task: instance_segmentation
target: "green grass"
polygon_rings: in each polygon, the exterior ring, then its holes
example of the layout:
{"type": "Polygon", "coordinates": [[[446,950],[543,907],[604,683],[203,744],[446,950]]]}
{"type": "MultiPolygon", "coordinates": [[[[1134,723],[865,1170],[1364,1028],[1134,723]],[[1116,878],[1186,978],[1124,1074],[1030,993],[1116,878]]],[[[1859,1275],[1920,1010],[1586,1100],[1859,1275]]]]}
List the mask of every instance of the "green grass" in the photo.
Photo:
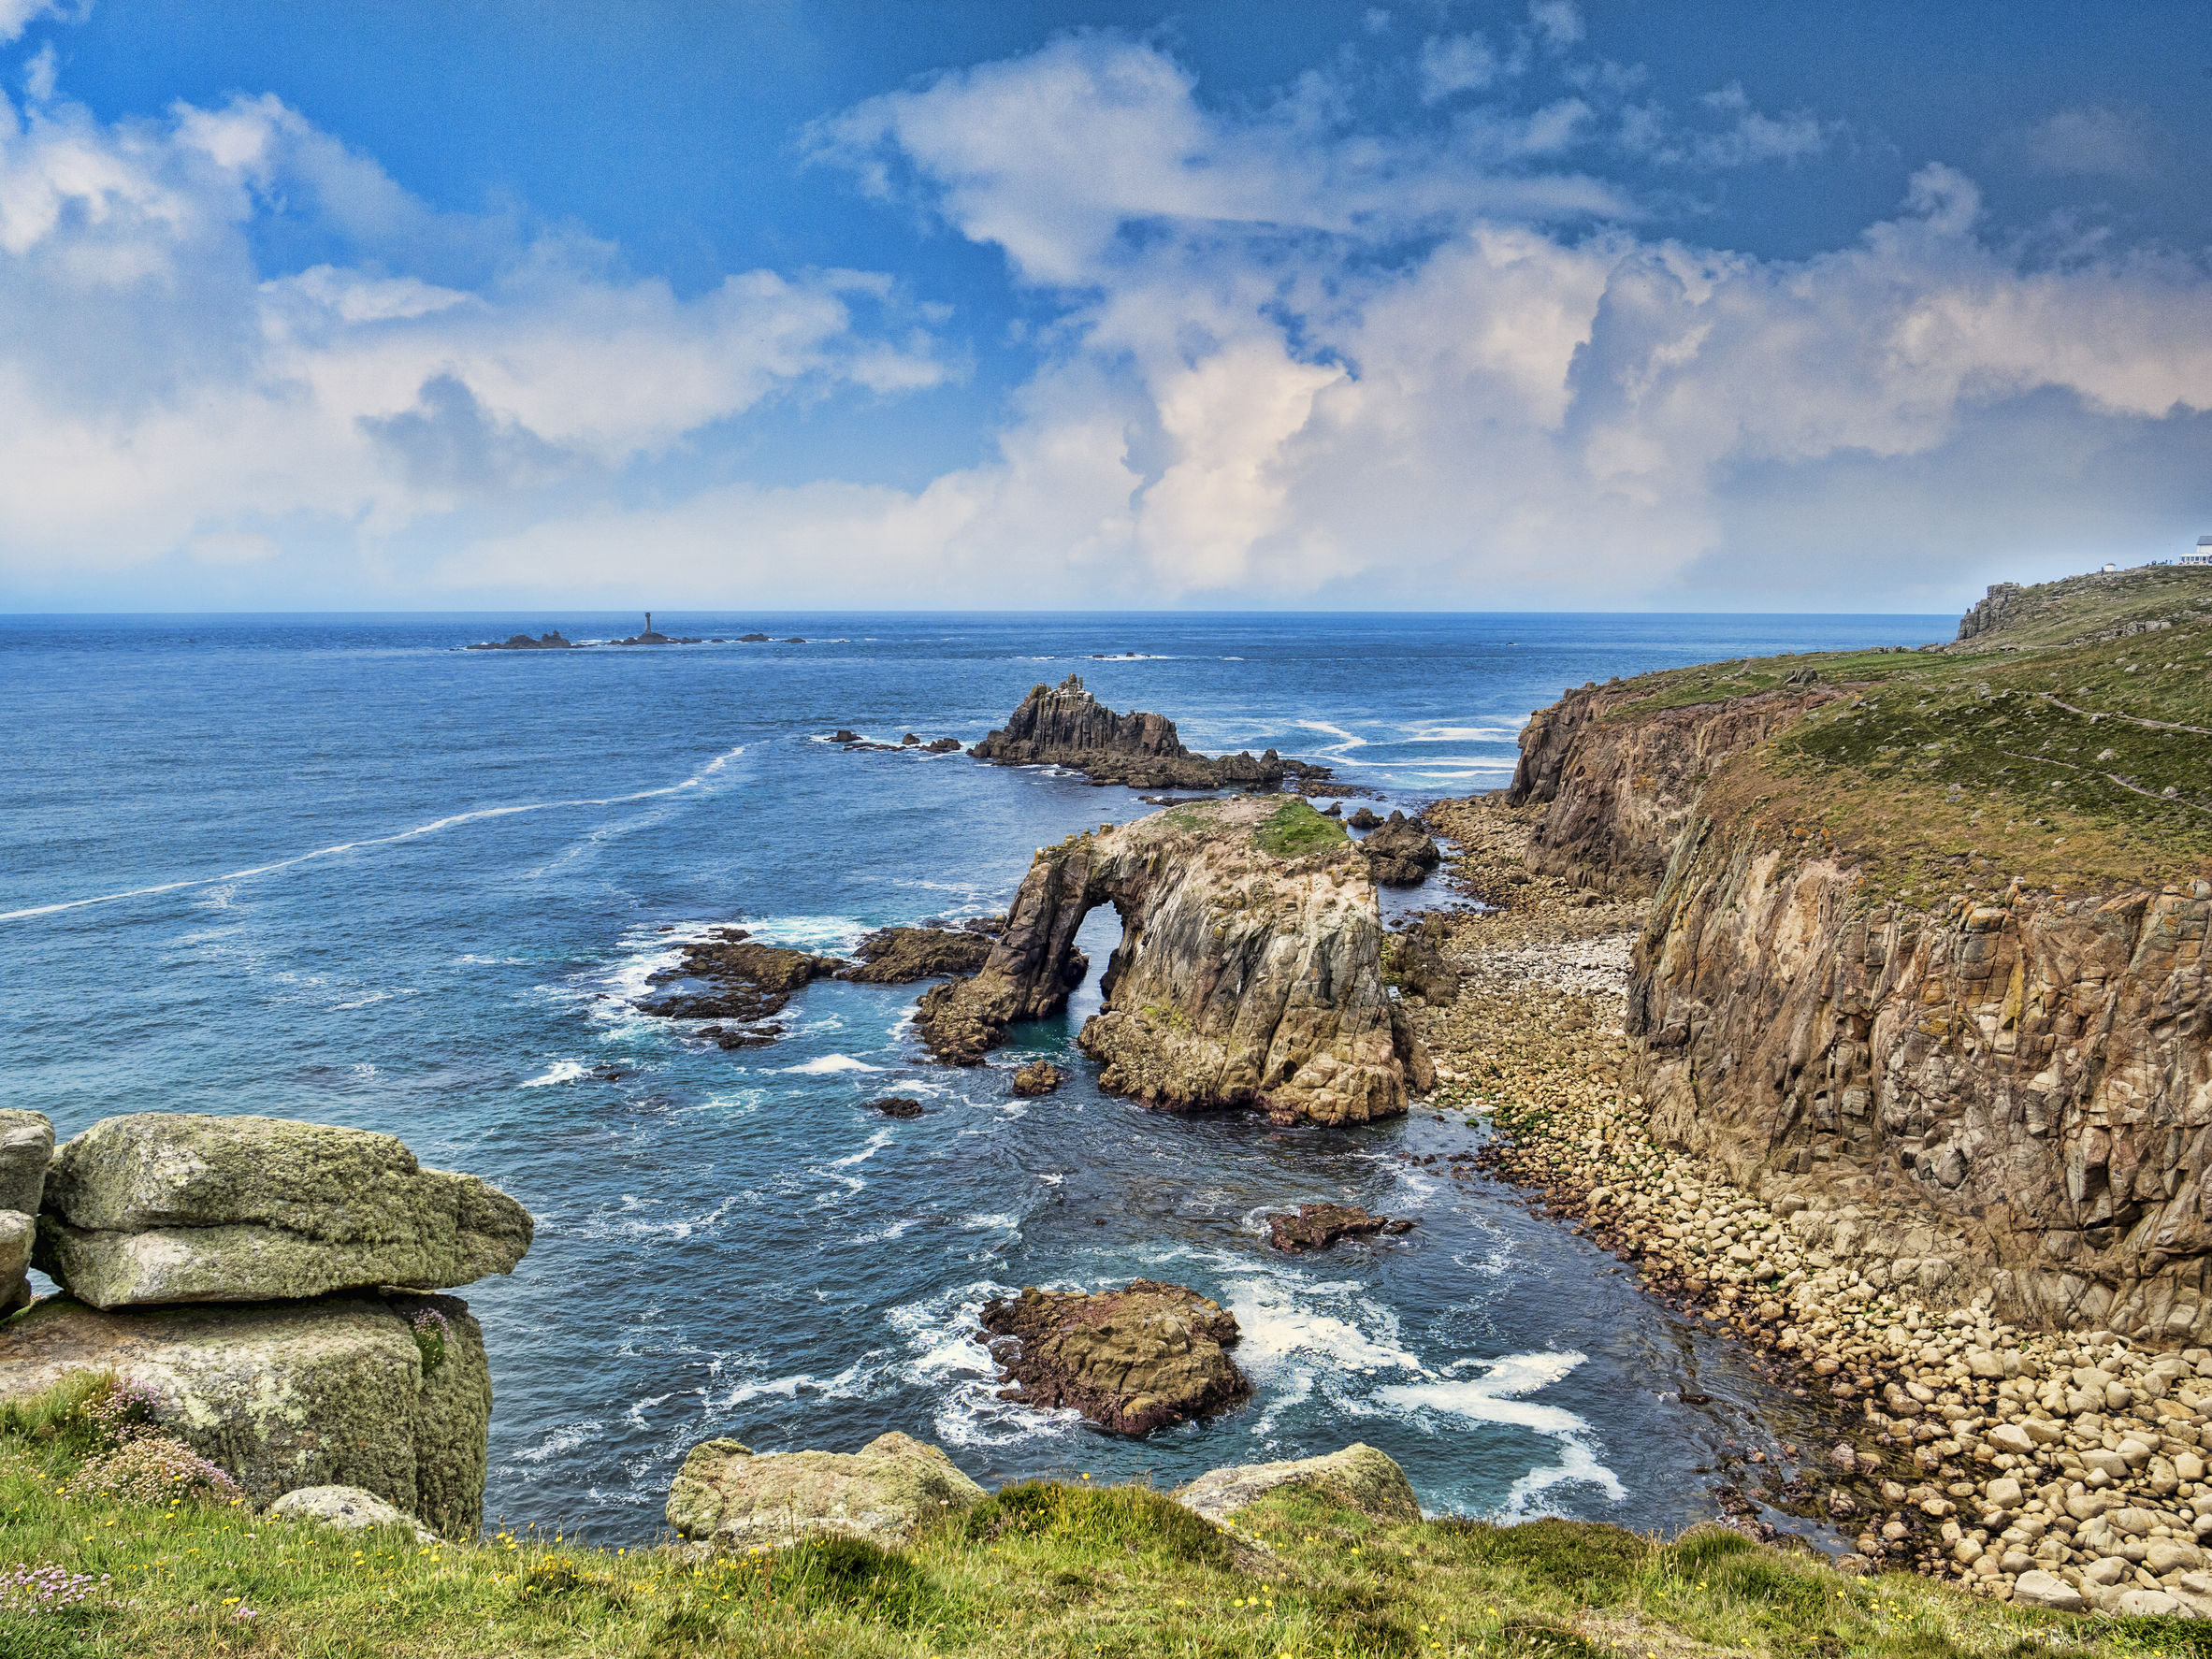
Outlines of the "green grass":
{"type": "Polygon", "coordinates": [[[1317,811],[1303,798],[1288,798],[1252,832],[1255,844],[1272,856],[1288,858],[1330,849],[1349,842],[1350,836],[1339,822],[1317,811]]]}
{"type": "Polygon", "coordinates": [[[10,1659],[201,1659],[257,1653],[292,1659],[677,1659],[775,1655],[1004,1659],[1337,1659],[1470,1655],[1547,1659],[2012,1659],[2030,1654],[2207,1654],[2211,1633],[2174,1621],[2104,1621],[2008,1609],[1915,1577],[1860,1580],[1710,1527],[1666,1546],[1616,1527],[1551,1520],[1510,1527],[1453,1520],[1385,1525],[1309,1492],[1284,1492],[1238,1515],[1234,1537],[1146,1487],[1034,1481],[1013,1485],[901,1550],[828,1537],[784,1550],[695,1560],[667,1549],[598,1550],[557,1532],[497,1528],[478,1543],[423,1547],[402,1531],[348,1534],[267,1520],[242,1506],[79,1501],[60,1492],[91,1444],[80,1392],[0,1420],[0,1566],[51,1565],[107,1579],[107,1587],[59,1613],[0,1609],[0,1653],[10,1659]]]}
{"type": "Polygon", "coordinates": [[[1723,769],[1705,802],[1712,815],[1756,812],[1770,834],[1837,851],[1868,871],[1868,894],[1914,896],[2009,883],[2075,887],[2163,882],[2212,867],[2212,571],[2168,566],[2027,589],[2017,624],[1945,652],[1807,654],[1667,671],[1629,682],[1606,718],[1625,722],[1785,686],[1791,675],[1813,670],[1822,700],[1761,750],[1723,769]]]}

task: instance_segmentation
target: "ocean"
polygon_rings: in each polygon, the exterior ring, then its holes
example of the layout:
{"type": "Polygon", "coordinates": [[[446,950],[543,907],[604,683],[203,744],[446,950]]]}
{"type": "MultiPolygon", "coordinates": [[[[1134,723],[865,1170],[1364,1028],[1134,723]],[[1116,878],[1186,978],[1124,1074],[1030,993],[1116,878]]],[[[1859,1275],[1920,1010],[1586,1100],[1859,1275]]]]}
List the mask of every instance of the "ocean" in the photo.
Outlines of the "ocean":
{"type": "Polygon", "coordinates": [[[1163,1116],[1104,1094],[1073,1043],[1115,937],[1110,908],[1085,928],[1094,973],[1064,1017],[1026,1027],[981,1071],[927,1064],[908,1021],[919,988],[817,983],[794,998],[773,1046],[729,1054],[632,1005],[683,940],[733,922],[772,942],[842,952],[873,927],[1003,911],[1039,845],[1153,810],[1130,790],[947,755],[847,753],[826,735],[980,739],[1035,685],[1076,673],[1114,707],[1164,713],[1199,751],[1278,748],[1384,793],[1381,809],[1503,786],[1529,711],[1585,680],[1757,653],[1921,642],[1948,636],[1948,619],[1913,616],[658,614],[668,633],[778,635],[776,642],[470,654],[467,642],[557,628],[578,641],[636,632],[636,615],[0,617],[0,694],[15,758],[0,813],[0,972],[12,1013],[0,1035],[8,1104],[49,1113],[62,1136],[124,1111],[263,1113],[392,1132],[426,1162],[494,1180],[537,1216],[537,1244],[517,1272],[461,1291],[484,1326],[496,1384],[486,1516],[634,1544],[655,1535],[669,1481],[690,1444],[730,1435],[757,1450],[851,1449],[891,1428],[937,1443],[985,1485],[1037,1474],[1176,1482],[1216,1464],[1308,1455],[1364,1439],[1397,1458],[1430,1509],[1503,1518],[1554,1512],[1670,1532],[1710,1515],[1718,1460],[1820,1425],[1741,1356],[1642,1296],[1612,1259],[1488,1182],[1451,1183],[1399,1155],[1467,1148],[1469,1132],[1424,1114],[1360,1130],[1276,1129],[1251,1115],[1163,1116]],[[1191,1284],[1236,1312],[1254,1396],[1233,1414],[1132,1441],[1002,1400],[975,1324],[982,1302],[1027,1284],[1093,1290],[1143,1276],[1191,1284]],[[1407,1237],[1291,1259],[1267,1248],[1262,1214],[1319,1198],[1420,1219],[1407,1237]],[[1043,1054],[1074,1075],[1057,1095],[1012,1098],[1009,1067],[1043,1054]],[[921,1118],[889,1121],[864,1103],[896,1093],[925,1102],[921,1118]]]}

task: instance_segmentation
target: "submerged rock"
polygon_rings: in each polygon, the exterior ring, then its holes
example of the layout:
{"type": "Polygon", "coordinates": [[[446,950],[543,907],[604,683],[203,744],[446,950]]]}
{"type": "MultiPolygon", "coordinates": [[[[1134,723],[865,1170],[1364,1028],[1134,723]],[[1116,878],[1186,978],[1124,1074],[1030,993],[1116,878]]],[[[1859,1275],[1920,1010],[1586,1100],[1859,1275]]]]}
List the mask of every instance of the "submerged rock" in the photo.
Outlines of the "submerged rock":
{"type": "Polygon", "coordinates": [[[1274,1492],[1287,1488],[1308,1488],[1389,1524],[1421,1521],[1420,1503],[1401,1467],[1384,1452],[1362,1442],[1325,1456],[1213,1469],[1169,1494],[1206,1519],[1218,1523],[1274,1492]]]}
{"type": "Polygon", "coordinates": [[[532,1219],[518,1203],[475,1176],[422,1168],[401,1141],[365,1131],[267,1118],[146,1113],[105,1119],[60,1148],[48,1177],[36,1262],[80,1300],[104,1309],[127,1305],[292,1299],[370,1287],[447,1288],[513,1269],[532,1242],[532,1219]]]}
{"type": "Polygon", "coordinates": [[[1394,811],[1388,819],[1373,830],[1361,844],[1377,882],[1385,886],[1407,887],[1419,885],[1439,863],[1441,856],[1433,840],[1416,820],[1409,820],[1402,812],[1394,811]]]}
{"type": "Polygon", "coordinates": [[[1057,1066],[1047,1060],[1040,1060],[1018,1069],[1010,1087],[1015,1095],[1024,1097],[1040,1097],[1056,1091],[1063,1082],[1063,1075],[1057,1066]]]}
{"type": "Polygon", "coordinates": [[[1135,712],[1119,715],[1087,691],[1080,676],[1071,674],[1057,687],[1036,685],[1007,722],[967,751],[977,758],[1008,765],[1052,764],[1083,773],[1093,784],[1120,784],[1138,788],[1210,788],[1231,786],[1274,786],[1286,778],[1326,778],[1330,769],[1281,757],[1272,748],[1257,758],[1247,753],[1215,758],[1192,752],[1180,743],[1174,721],[1157,714],[1135,712]]]}
{"type": "Polygon", "coordinates": [[[323,1485],[289,1491],[270,1504],[266,1513],[272,1519],[300,1521],[345,1531],[366,1530],[386,1526],[409,1527],[419,1544],[435,1543],[437,1536],[411,1516],[365,1489],[343,1485],[323,1485]]]}
{"type": "Polygon", "coordinates": [[[817,1450],[756,1455],[734,1439],[714,1439],[693,1447],[672,1485],[665,1510],[666,1523],[685,1538],[724,1547],[788,1543],[811,1535],[842,1534],[889,1545],[905,1544],[933,1519],[964,1511],[983,1500],[986,1493],[938,1448],[892,1431],[850,1455],[817,1450]]]}
{"type": "Polygon", "coordinates": [[[1363,1207],[1328,1203],[1302,1204],[1296,1212],[1273,1213],[1265,1217],[1270,1230],[1270,1245],[1279,1251],[1296,1252],[1326,1248],[1341,1237],[1406,1233],[1414,1223],[1368,1213],[1363,1207]]]}
{"type": "Polygon", "coordinates": [[[859,963],[842,970],[838,976],[857,983],[888,984],[972,974],[980,968],[990,953],[990,940],[976,931],[893,926],[866,935],[856,948],[859,963]]]}
{"type": "Polygon", "coordinates": [[[1256,1104],[1278,1121],[1361,1122],[1404,1111],[1409,1087],[1424,1090],[1433,1079],[1424,1052],[1384,991],[1376,894],[1360,856],[1339,828],[1302,801],[1251,797],[1188,804],[1041,850],[1019,891],[1005,932],[975,977],[935,988],[921,999],[917,1024],[940,1060],[975,1065],[1013,1022],[1059,1013],[1086,967],[1074,941],[1087,913],[1110,902],[1122,916],[1124,934],[1103,980],[1104,1008],[1078,1033],[1080,1046],[1104,1064],[1103,1086],[1168,1109],[1256,1104]]]}
{"type": "Polygon", "coordinates": [[[98,1310],[67,1297],[46,1298],[0,1329],[0,1400],[28,1400],[75,1374],[106,1374],[152,1390],[160,1426],[231,1475],[257,1505],[304,1487],[340,1485],[361,1488],[454,1538],[474,1535],[481,1525],[491,1390],[480,1328],[458,1298],[393,1294],[332,1297],[306,1303],[98,1310]],[[439,1336],[435,1344],[418,1337],[417,1320],[439,1336]]]}
{"type": "Polygon", "coordinates": [[[999,1396],[1042,1408],[1072,1407],[1103,1428],[1136,1435],[1227,1408],[1250,1395],[1250,1385],[1224,1349],[1239,1337],[1235,1317],[1188,1288],[1139,1279],[1120,1290],[1085,1294],[1023,1290],[1018,1298],[989,1303],[980,1317],[994,1356],[1015,1383],[999,1396]]]}

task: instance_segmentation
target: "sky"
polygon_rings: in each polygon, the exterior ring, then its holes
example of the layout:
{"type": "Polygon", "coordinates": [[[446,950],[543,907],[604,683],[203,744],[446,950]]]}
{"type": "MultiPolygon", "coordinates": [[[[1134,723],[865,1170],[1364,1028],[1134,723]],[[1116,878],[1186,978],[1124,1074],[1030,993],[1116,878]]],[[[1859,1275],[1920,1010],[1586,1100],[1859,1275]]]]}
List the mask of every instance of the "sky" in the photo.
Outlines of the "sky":
{"type": "Polygon", "coordinates": [[[2176,556],[2212,523],[2212,7],[1583,0],[1186,6],[530,0],[0,0],[0,611],[1133,608],[1940,612],[2004,581],[2176,556]]]}

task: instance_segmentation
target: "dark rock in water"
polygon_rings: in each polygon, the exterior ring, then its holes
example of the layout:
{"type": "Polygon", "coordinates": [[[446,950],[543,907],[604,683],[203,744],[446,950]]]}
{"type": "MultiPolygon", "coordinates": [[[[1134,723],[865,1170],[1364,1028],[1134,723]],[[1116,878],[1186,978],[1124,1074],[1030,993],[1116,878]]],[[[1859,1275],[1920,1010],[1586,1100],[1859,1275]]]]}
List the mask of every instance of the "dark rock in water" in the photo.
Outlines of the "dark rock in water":
{"type": "Polygon", "coordinates": [[[596,1080],[606,1081],[619,1081],[635,1075],[634,1069],[621,1067],[609,1063],[592,1068],[588,1075],[596,1080]]]}
{"type": "Polygon", "coordinates": [[[988,1304],[980,1317],[994,1357],[1015,1385],[999,1395],[1044,1409],[1067,1407],[1111,1432],[1135,1435],[1216,1412],[1246,1399],[1251,1386],[1224,1350],[1239,1337],[1235,1317],[1188,1288],[1140,1279],[1120,1290],[1084,1294],[1023,1290],[1018,1298],[988,1304]]]}
{"type": "Polygon", "coordinates": [[[1340,817],[1342,814],[1342,807],[1341,801],[1332,801],[1331,805],[1324,809],[1323,815],[1335,817],[1340,817]]]}
{"type": "Polygon", "coordinates": [[[901,739],[901,746],[920,746],[921,741],[917,733],[909,731],[901,739]]]}
{"type": "Polygon", "coordinates": [[[1345,820],[1350,827],[1365,831],[1372,830],[1384,821],[1367,807],[1360,806],[1345,820]]]}
{"type": "Polygon", "coordinates": [[[1405,887],[1418,886],[1438,864],[1441,857],[1435,844],[1417,821],[1407,819],[1402,812],[1393,811],[1389,819],[1372,831],[1362,844],[1376,881],[1383,886],[1405,887]]]}
{"type": "Polygon", "coordinates": [[[770,1046],[781,1035],[780,1031],[773,1027],[731,1029],[720,1026],[710,1026],[697,1033],[727,1052],[770,1046]]]}
{"type": "Polygon", "coordinates": [[[1360,1207],[1331,1203],[1303,1203],[1295,1213],[1271,1213],[1265,1218],[1270,1228],[1270,1245],[1279,1251],[1294,1252],[1324,1249],[1342,1237],[1410,1231],[1412,1221],[1394,1221],[1391,1218],[1370,1214],[1360,1207]]]}
{"type": "Polygon", "coordinates": [[[840,729],[831,734],[831,742],[841,743],[853,743],[860,741],[860,734],[846,729],[840,729]]]}
{"type": "Polygon", "coordinates": [[[1440,947],[1446,936],[1441,917],[1429,916],[1419,927],[1398,936],[1395,942],[1395,976],[1403,989],[1437,1004],[1448,1004],[1457,1000],[1461,988],[1459,976],[1443,959],[1440,947]]]}
{"type": "Polygon", "coordinates": [[[737,636],[738,642],[766,642],[771,640],[771,636],[759,632],[755,632],[737,636]]]}
{"type": "Polygon", "coordinates": [[[790,637],[781,642],[802,643],[808,642],[807,640],[802,637],[790,637]]]}
{"type": "Polygon", "coordinates": [[[1011,1086],[1012,1091],[1017,1096],[1032,1098],[1047,1095],[1056,1091],[1065,1079],[1063,1074],[1051,1062],[1040,1060],[1019,1069],[1016,1073],[1011,1086]]]}
{"type": "Polygon", "coordinates": [[[865,1109],[873,1110],[896,1119],[908,1119],[921,1117],[925,1111],[922,1103],[909,1097],[888,1097],[866,1104],[865,1109]]]}
{"type": "Polygon", "coordinates": [[[947,736],[933,741],[922,746],[926,752],[933,754],[946,754],[959,751],[961,746],[959,739],[947,736]]]}
{"type": "Polygon", "coordinates": [[[1213,788],[1230,785],[1276,787],[1286,778],[1327,777],[1329,769],[1281,758],[1272,748],[1256,759],[1248,753],[1213,758],[1193,753],[1180,743],[1174,722],[1149,712],[1118,714],[1088,693],[1079,675],[1071,675],[1057,687],[1036,685],[1005,726],[967,751],[977,758],[1008,765],[1052,764],[1080,772],[1095,785],[1120,784],[1138,788],[1213,788]]]}
{"type": "Polygon", "coordinates": [[[576,649],[581,648],[567,640],[557,629],[535,638],[518,633],[502,642],[475,643],[468,646],[468,650],[517,650],[576,649]]]}
{"type": "MultiPolygon", "coordinates": [[[[678,968],[656,979],[677,978],[707,981],[714,988],[706,992],[676,993],[641,1000],[636,1005],[640,1012],[661,1017],[691,1019],[730,1019],[756,1022],[782,1010],[791,993],[818,977],[827,976],[847,966],[842,959],[750,942],[741,929],[725,929],[712,938],[686,945],[678,968]]],[[[757,1046],[744,1039],[732,1044],[716,1037],[726,1047],[757,1046]]]]}
{"type": "Polygon", "coordinates": [[[980,968],[990,951],[990,940],[976,931],[896,927],[875,931],[862,938],[856,951],[860,963],[843,969],[838,977],[860,983],[889,984],[973,974],[980,968]]]}

